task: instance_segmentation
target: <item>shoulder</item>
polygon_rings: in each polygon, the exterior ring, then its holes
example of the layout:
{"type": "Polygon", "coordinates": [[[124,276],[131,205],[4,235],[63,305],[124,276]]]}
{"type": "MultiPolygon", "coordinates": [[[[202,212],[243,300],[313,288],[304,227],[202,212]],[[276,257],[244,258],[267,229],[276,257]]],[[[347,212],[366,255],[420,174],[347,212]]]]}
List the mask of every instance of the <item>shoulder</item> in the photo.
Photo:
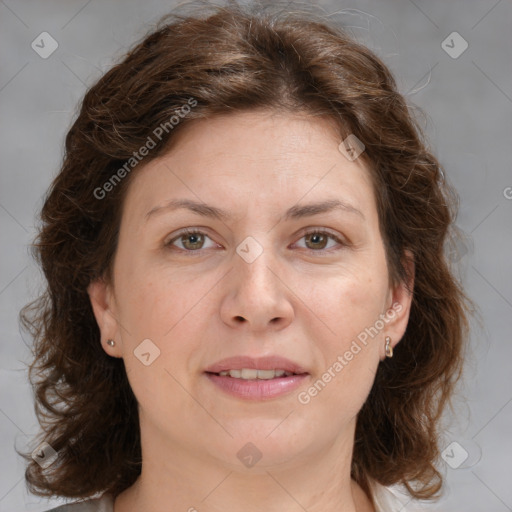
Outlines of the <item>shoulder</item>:
{"type": "Polygon", "coordinates": [[[107,493],[99,498],[88,499],[67,504],[51,509],[45,512],[113,512],[113,506],[114,500],[112,495],[107,493]]]}

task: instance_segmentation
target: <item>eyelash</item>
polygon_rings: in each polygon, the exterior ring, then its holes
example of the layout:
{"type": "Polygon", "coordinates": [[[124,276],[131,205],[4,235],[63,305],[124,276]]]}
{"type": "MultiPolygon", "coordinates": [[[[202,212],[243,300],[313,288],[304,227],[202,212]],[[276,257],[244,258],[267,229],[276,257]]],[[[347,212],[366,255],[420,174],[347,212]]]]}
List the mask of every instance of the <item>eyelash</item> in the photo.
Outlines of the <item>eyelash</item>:
{"type": "MultiPolygon", "coordinates": [[[[324,229],[309,229],[302,235],[300,239],[313,234],[324,235],[340,244],[342,247],[335,249],[319,249],[317,250],[305,248],[307,252],[322,256],[322,253],[331,253],[333,250],[336,251],[348,246],[349,244],[340,239],[338,236],[331,232],[324,229]]],[[[207,249],[188,250],[173,246],[173,243],[186,235],[203,235],[211,239],[208,234],[200,230],[192,228],[185,228],[173,238],[165,243],[165,247],[176,249],[184,253],[189,253],[188,256],[193,256],[200,255],[202,251],[207,249]]]]}

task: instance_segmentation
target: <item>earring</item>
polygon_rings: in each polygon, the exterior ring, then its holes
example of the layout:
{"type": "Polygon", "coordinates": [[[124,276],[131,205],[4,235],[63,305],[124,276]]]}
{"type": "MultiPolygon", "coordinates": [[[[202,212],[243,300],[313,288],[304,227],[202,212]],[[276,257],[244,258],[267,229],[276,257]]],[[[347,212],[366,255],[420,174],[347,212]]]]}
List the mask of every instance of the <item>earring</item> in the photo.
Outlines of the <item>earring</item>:
{"type": "Polygon", "coordinates": [[[109,339],[108,341],[107,339],[107,344],[112,347],[115,345],[115,341],[113,339],[109,339]]]}
{"type": "Polygon", "coordinates": [[[390,345],[391,339],[389,336],[386,336],[385,339],[386,344],[385,347],[385,351],[386,357],[390,357],[389,358],[393,357],[393,349],[390,345]]]}

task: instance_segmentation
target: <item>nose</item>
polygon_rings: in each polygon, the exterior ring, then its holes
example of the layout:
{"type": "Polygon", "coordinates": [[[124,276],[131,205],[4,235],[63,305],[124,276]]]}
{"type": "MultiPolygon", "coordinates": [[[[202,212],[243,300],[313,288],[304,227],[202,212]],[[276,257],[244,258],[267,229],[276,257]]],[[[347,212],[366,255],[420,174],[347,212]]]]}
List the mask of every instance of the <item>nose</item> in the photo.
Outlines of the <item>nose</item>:
{"type": "Polygon", "coordinates": [[[236,252],[233,257],[233,268],[226,277],[224,296],[223,294],[220,314],[223,322],[233,328],[259,332],[270,329],[277,330],[283,329],[293,321],[294,315],[294,309],[291,299],[293,295],[291,283],[287,283],[278,261],[272,255],[270,250],[265,249],[253,262],[247,261],[236,252]]]}

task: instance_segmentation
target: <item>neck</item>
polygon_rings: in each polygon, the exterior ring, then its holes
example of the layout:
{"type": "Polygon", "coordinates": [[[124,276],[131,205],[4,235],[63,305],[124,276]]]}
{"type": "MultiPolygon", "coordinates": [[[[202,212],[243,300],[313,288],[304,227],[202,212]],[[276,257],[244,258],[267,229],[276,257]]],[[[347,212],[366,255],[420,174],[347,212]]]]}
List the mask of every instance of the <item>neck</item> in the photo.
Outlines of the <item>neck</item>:
{"type": "Polygon", "coordinates": [[[349,477],[353,445],[354,422],[344,436],[340,436],[331,445],[294,455],[293,459],[277,462],[263,456],[253,467],[235,466],[205,453],[198,453],[177,443],[170,443],[157,433],[142,429],[142,449],[143,461],[141,474],[135,484],[119,495],[115,501],[114,512],[133,512],[143,510],[147,512],[167,512],[177,510],[192,512],[203,510],[210,512],[233,512],[241,510],[252,512],[264,510],[268,512],[296,511],[321,512],[375,512],[369,499],[361,488],[349,477]]]}

